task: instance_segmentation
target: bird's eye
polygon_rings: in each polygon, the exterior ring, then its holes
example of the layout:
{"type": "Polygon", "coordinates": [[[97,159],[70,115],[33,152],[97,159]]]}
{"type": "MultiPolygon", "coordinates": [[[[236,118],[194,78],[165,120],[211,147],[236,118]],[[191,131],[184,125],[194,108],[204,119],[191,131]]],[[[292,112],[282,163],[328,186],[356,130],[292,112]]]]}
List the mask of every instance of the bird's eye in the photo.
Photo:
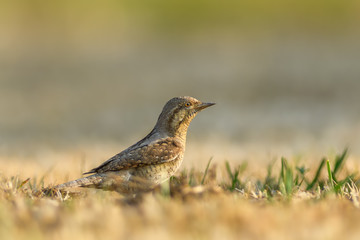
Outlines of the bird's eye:
{"type": "Polygon", "coordinates": [[[185,105],[185,107],[190,107],[191,105],[190,101],[189,103],[188,101],[185,105]]]}

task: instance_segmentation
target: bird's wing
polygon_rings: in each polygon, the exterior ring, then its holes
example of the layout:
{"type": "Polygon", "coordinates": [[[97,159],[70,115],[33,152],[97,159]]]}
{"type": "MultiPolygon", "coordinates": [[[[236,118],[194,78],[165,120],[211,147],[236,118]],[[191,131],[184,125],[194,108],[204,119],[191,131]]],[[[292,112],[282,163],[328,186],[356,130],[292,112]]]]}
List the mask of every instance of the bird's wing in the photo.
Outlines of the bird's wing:
{"type": "Polygon", "coordinates": [[[132,168],[142,167],[142,166],[158,164],[168,162],[176,159],[183,151],[183,147],[181,143],[171,138],[161,139],[147,145],[135,147],[135,148],[126,150],[114,156],[102,164],[98,167],[93,169],[85,174],[92,173],[101,173],[111,171],[115,171],[124,170],[132,168]]]}

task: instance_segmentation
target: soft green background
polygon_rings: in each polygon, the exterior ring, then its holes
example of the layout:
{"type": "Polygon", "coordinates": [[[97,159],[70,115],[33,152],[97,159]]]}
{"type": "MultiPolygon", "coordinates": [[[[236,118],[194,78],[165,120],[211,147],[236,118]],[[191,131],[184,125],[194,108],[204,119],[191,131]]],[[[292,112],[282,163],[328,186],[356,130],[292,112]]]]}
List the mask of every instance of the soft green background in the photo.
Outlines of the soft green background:
{"type": "Polygon", "coordinates": [[[94,1],[54,1],[36,0],[26,1],[2,0],[0,4],[0,155],[31,151],[43,148],[76,148],[77,144],[89,142],[115,141],[126,145],[143,136],[152,128],[163,105],[173,96],[190,95],[205,101],[217,102],[216,106],[200,114],[192,124],[189,136],[194,140],[220,138],[240,147],[249,143],[259,144],[259,152],[281,145],[300,152],[315,148],[323,152],[350,146],[353,153],[360,152],[360,1],[311,0],[217,1],[210,0],[192,1],[151,0],[145,1],[94,1]]]}

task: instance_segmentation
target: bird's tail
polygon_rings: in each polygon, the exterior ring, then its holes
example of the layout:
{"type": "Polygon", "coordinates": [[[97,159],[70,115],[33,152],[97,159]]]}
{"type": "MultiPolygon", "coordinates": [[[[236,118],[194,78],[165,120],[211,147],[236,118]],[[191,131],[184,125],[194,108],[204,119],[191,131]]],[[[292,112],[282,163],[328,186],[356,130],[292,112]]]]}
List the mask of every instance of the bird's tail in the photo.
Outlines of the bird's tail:
{"type": "Polygon", "coordinates": [[[101,185],[102,180],[103,182],[103,177],[98,174],[93,174],[95,175],[92,175],[82,178],[71,181],[55,186],[54,188],[59,189],[69,188],[78,187],[95,187],[101,185]]]}
{"type": "Polygon", "coordinates": [[[128,173],[121,172],[119,173],[98,173],[82,178],[67,182],[53,187],[54,190],[61,190],[69,188],[83,187],[88,188],[96,188],[106,190],[113,190],[119,192],[123,194],[131,194],[139,192],[145,192],[150,190],[154,188],[158,183],[153,183],[142,177],[135,176],[129,177],[128,173]]]}

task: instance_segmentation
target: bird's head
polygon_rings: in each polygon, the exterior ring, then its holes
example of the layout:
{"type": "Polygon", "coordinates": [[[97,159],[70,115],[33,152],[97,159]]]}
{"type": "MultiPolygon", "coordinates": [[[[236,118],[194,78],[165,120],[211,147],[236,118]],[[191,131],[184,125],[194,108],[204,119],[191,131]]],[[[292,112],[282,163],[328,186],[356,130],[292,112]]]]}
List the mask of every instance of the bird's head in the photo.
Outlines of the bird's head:
{"type": "Polygon", "coordinates": [[[166,103],[158,119],[157,123],[155,127],[159,128],[166,131],[169,136],[179,137],[185,140],[186,138],[187,129],[192,119],[202,110],[215,104],[216,103],[204,103],[192,97],[185,96],[183,97],[177,97],[173,98],[166,103]]]}

